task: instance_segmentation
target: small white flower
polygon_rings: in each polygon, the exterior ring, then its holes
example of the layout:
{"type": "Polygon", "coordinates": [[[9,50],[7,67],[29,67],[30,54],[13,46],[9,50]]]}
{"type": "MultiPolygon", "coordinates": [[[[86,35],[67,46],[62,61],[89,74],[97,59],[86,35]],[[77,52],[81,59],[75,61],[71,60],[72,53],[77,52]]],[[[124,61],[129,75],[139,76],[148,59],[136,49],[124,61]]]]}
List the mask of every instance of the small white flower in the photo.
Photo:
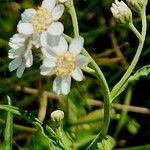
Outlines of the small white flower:
{"type": "Polygon", "coordinates": [[[82,81],[84,76],[81,69],[87,65],[88,63],[88,59],[80,53],[83,47],[84,41],[85,40],[81,37],[80,37],[73,39],[69,46],[68,45],[66,40],[62,37],[61,36],[58,46],[52,47],[51,47],[44,42],[44,47],[42,50],[43,53],[45,57],[43,61],[43,63],[41,67],[41,74],[44,75],[51,75],[55,74],[57,76],[56,77],[53,84],[53,91],[57,93],[58,95],[61,94],[67,95],[69,93],[71,84],[71,77],[77,81],[82,81]]]}
{"type": "Polygon", "coordinates": [[[30,8],[31,9],[26,9],[21,16],[21,20],[18,24],[17,28],[19,33],[26,35],[30,35],[33,34],[34,40],[38,43],[37,41],[40,41],[40,37],[43,33],[48,32],[46,33],[54,36],[49,36],[52,38],[58,36],[60,36],[63,32],[64,28],[62,24],[63,23],[58,22],[64,11],[64,6],[61,4],[57,4],[57,0],[43,0],[41,7],[37,7],[39,8],[37,10],[30,8]]]}
{"type": "Polygon", "coordinates": [[[33,62],[33,58],[31,49],[33,45],[33,42],[30,37],[25,35],[19,34],[15,34],[11,39],[10,37],[9,45],[11,48],[8,53],[8,57],[12,59],[13,59],[9,64],[9,70],[12,71],[16,70],[17,68],[17,77],[21,78],[22,75],[26,67],[27,68],[28,68],[32,66],[33,62]]]}
{"type": "Polygon", "coordinates": [[[128,23],[132,21],[132,12],[131,11],[126,4],[122,1],[119,2],[118,0],[115,0],[115,3],[113,3],[111,8],[110,8],[113,15],[115,19],[119,22],[125,24],[123,23],[128,23]]]}

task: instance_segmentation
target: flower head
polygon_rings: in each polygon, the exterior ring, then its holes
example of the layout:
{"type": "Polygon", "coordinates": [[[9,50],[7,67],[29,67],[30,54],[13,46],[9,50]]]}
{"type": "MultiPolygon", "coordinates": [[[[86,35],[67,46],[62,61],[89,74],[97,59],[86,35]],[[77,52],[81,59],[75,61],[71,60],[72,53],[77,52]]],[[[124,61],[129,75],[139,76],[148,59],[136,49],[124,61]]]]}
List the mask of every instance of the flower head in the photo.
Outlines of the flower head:
{"type": "Polygon", "coordinates": [[[51,115],[52,120],[58,122],[62,121],[64,118],[64,112],[60,110],[56,110],[52,112],[51,115]]]}
{"type": "Polygon", "coordinates": [[[110,8],[113,15],[115,19],[119,22],[125,24],[123,23],[128,23],[132,21],[132,12],[131,11],[126,4],[122,1],[119,2],[118,0],[115,0],[115,3],[113,3],[111,8],[110,8]]]}
{"type": "Polygon", "coordinates": [[[148,1],[146,0],[127,0],[128,5],[136,12],[139,14],[147,4],[148,1]]]}
{"type": "Polygon", "coordinates": [[[83,79],[83,74],[81,69],[87,65],[88,63],[88,59],[80,53],[83,47],[84,39],[81,37],[80,37],[73,39],[69,46],[68,45],[66,40],[62,37],[61,36],[58,46],[52,47],[51,47],[48,45],[46,45],[46,38],[44,43],[44,41],[43,40],[44,47],[42,50],[45,57],[44,58],[43,63],[41,67],[41,74],[44,75],[56,75],[56,77],[53,84],[53,91],[57,93],[58,94],[63,94],[65,95],[69,93],[70,89],[71,81],[71,77],[77,81],[82,81],[83,79]]]}
{"type": "Polygon", "coordinates": [[[9,70],[11,71],[15,71],[13,70],[17,69],[17,76],[20,78],[22,75],[25,69],[26,68],[30,68],[33,63],[33,58],[31,49],[33,45],[32,39],[30,37],[20,34],[15,34],[11,39],[10,37],[9,45],[11,48],[8,53],[8,57],[12,59],[14,59],[10,62],[9,66],[9,70]]]}
{"type": "Polygon", "coordinates": [[[62,23],[58,22],[58,20],[62,15],[64,11],[64,6],[61,4],[57,4],[57,0],[43,0],[41,7],[37,7],[39,8],[37,10],[30,8],[31,9],[26,9],[21,16],[21,20],[18,24],[17,28],[19,33],[26,35],[29,35],[34,34],[34,38],[37,42],[37,38],[39,40],[42,33],[46,32],[51,35],[54,35],[50,37],[60,36],[62,33],[64,29],[62,23]]]}

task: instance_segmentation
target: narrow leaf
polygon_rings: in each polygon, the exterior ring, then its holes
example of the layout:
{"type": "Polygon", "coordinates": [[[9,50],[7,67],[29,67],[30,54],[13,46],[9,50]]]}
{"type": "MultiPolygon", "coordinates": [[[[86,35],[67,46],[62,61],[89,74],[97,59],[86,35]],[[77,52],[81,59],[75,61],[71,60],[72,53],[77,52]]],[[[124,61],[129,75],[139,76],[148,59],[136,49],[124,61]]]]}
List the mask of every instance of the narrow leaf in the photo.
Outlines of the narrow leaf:
{"type": "Polygon", "coordinates": [[[136,73],[128,78],[128,79],[121,88],[117,94],[112,97],[112,101],[126,89],[128,85],[130,85],[134,83],[139,80],[140,77],[144,76],[148,76],[150,72],[150,65],[147,65],[143,67],[137,71],[136,72],[136,73]]]}
{"type": "MultiPolygon", "coordinates": [[[[13,128],[13,114],[12,113],[8,111],[7,114],[6,125],[4,131],[4,142],[3,149],[6,150],[12,150],[12,142],[13,128]]],[[[7,96],[8,101],[8,105],[11,105],[11,100],[9,96],[7,96]]]]}

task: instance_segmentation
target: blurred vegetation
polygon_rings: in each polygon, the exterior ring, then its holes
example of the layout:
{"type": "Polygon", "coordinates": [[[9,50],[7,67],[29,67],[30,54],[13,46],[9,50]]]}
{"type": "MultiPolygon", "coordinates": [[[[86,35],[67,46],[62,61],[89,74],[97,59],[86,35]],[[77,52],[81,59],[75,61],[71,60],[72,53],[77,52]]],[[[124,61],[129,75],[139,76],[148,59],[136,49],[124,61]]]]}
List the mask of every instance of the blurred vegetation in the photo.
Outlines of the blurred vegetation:
{"type": "MultiPolygon", "coordinates": [[[[58,108],[65,112],[64,129],[65,133],[71,137],[73,141],[73,149],[85,150],[85,148],[97,134],[102,124],[103,116],[103,100],[101,90],[98,85],[98,81],[92,76],[85,73],[86,79],[81,82],[72,82],[72,88],[70,93],[67,97],[57,96],[52,92],[53,77],[48,78],[40,75],[39,68],[41,64],[41,61],[38,50],[34,51],[34,64],[30,69],[26,69],[21,79],[17,79],[15,72],[10,73],[8,69],[8,65],[10,61],[8,58],[8,52],[9,48],[8,43],[9,39],[16,31],[16,26],[20,18],[21,13],[27,8],[40,6],[42,0],[0,0],[0,82],[0,104],[7,104],[6,94],[10,96],[12,100],[12,105],[24,109],[31,113],[36,117],[42,120],[46,124],[51,126],[50,117],[50,113],[58,108]],[[48,96],[43,96],[45,94],[48,96]]],[[[128,67],[135,53],[138,42],[136,38],[128,28],[115,22],[110,11],[112,0],[76,0],[74,1],[78,17],[81,36],[85,37],[85,46],[89,52],[100,66],[106,77],[111,89],[119,80],[128,67]]],[[[140,146],[135,148],[137,150],[150,149],[150,136],[150,112],[148,111],[142,112],[141,107],[148,108],[150,107],[150,97],[149,88],[150,82],[149,77],[142,77],[131,87],[120,95],[115,101],[112,108],[111,117],[111,122],[108,133],[110,141],[115,145],[115,148],[128,149],[125,147],[140,146]],[[138,111],[134,111],[134,108],[131,107],[130,111],[125,110],[123,104],[138,106],[138,111]],[[147,145],[144,147],[140,147],[143,145],[147,145]]],[[[28,122],[19,116],[14,115],[13,134],[13,149],[24,150],[30,149],[35,150],[48,149],[48,141],[38,133],[32,124],[28,122]]],[[[136,69],[136,70],[142,67],[142,66],[150,64],[150,16],[148,15],[148,26],[146,40],[144,48],[136,69]]],[[[7,114],[8,115],[6,111],[0,110],[0,146],[3,142],[5,137],[5,125],[7,114]]],[[[65,12],[61,20],[65,27],[65,33],[71,36],[73,33],[71,19],[67,12],[65,12]]],[[[141,25],[140,19],[134,13],[134,22],[137,28],[141,25]]],[[[104,144],[109,141],[105,140],[99,144],[99,149],[104,144]]],[[[150,14],[150,10],[148,8],[147,15],[150,14]]],[[[147,8],[150,7],[149,3],[147,8]]]]}

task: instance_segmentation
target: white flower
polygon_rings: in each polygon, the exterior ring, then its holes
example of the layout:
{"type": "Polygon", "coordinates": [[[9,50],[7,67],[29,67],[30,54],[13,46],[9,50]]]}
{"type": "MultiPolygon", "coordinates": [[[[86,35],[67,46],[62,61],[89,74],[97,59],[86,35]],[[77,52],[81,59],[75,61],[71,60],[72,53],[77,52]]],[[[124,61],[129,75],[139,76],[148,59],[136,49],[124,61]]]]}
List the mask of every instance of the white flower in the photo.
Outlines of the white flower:
{"type": "Polygon", "coordinates": [[[53,83],[53,91],[57,93],[58,95],[61,94],[67,95],[69,93],[70,89],[71,81],[71,77],[77,81],[82,81],[83,79],[83,74],[81,69],[87,65],[88,63],[88,59],[80,53],[83,47],[84,41],[85,40],[81,37],[80,37],[73,39],[69,46],[68,45],[66,40],[62,37],[61,36],[58,46],[52,47],[51,47],[44,42],[44,47],[42,50],[45,57],[43,61],[43,63],[41,67],[41,74],[43,75],[47,75],[47,76],[55,74],[57,76],[56,77],[53,83]]]}
{"type": "Polygon", "coordinates": [[[62,24],[63,23],[58,22],[64,11],[64,6],[61,4],[57,4],[57,0],[43,0],[41,7],[37,7],[39,8],[37,10],[30,8],[31,9],[26,9],[21,16],[21,20],[18,24],[17,28],[19,33],[26,35],[33,35],[35,42],[35,43],[39,43],[40,39],[40,37],[43,33],[48,32],[46,33],[54,36],[50,36],[50,38],[57,37],[55,36],[60,36],[63,32],[64,28],[62,24]]]}
{"type": "Polygon", "coordinates": [[[12,59],[13,59],[9,64],[9,70],[12,71],[16,70],[17,68],[17,75],[20,79],[22,75],[26,67],[27,68],[28,68],[32,66],[33,62],[33,58],[31,49],[33,45],[33,42],[30,37],[29,37],[25,35],[19,34],[15,34],[11,39],[10,37],[9,45],[11,48],[8,53],[8,57],[12,59]]]}
{"type": "Polygon", "coordinates": [[[128,23],[132,21],[132,12],[131,11],[126,4],[122,1],[119,2],[118,0],[115,0],[115,3],[113,3],[111,8],[110,8],[113,15],[115,19],[119,22],[125,24],[123,23],[128,23]]]}

